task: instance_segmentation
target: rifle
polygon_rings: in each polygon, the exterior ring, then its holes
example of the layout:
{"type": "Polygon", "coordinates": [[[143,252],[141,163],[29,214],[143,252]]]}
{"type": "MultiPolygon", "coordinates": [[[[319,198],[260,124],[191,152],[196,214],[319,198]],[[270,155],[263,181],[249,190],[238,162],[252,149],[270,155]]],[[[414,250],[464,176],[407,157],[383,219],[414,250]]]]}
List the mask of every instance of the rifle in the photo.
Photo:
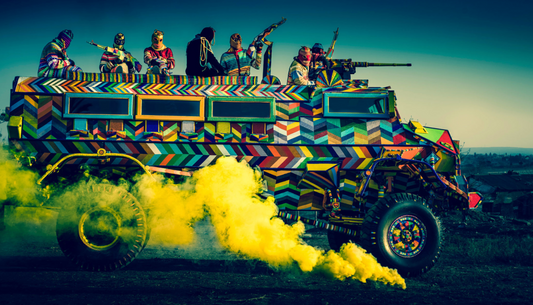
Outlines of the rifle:
{"type": "Polygon", "coordinates": [[[337,38],[338,38],[338,33],[339,29],[337,27],[337,29],[334,33],[334,35],[332,43],[325,55],[326,58],[331,58],[333,54],[337,38]]]}
{"type": "Polygon", "coordinates": [[[125,59],[133,64],[137,72],[141,72],[142,66],[131,54],[118,49],[100,45],[93,42],[95,41],[91,40],[91,42],[86,42],[100,49],[113,54],[117,55],[119,60],[124,61],[124,58],[125,59]]]}
{"type": "Polygon", "coordinates": [[[267,49],[265,53],[263,64],[263,77],[271,76],[271,60],[272,48],[273,42],[267,40],[266,37],[279,26],[286,22],[287,19],[282,17],[281,21],[273,24],[266,29],[254,38],[253,44],[255,45],[263,43],[267,45],[267,49]]]}
{"type": "Polygon", "coordinates": [[[287,19],[282,17],[282,20],[279,22],[273,24],[263,31],[258,35],[257,35],[252,43],[254,45],[260,42],[265,44],[268,45],[269,45],[273,42],[266,40],[266,36],[267,36],[279,26],[284,23],[285,23],[287,19]]]}
{"type": "Polygon", "coordinates": [[[343,79],[351,79],[350,75],[356,73],[356,67],[371,67],[376,66],[374,67],[395,66],[411,66],[411,63],[381,63],[359,62],[355,62],[350,59],[328,59],[327,70],[334,70],[340,74],[343,79]]]}

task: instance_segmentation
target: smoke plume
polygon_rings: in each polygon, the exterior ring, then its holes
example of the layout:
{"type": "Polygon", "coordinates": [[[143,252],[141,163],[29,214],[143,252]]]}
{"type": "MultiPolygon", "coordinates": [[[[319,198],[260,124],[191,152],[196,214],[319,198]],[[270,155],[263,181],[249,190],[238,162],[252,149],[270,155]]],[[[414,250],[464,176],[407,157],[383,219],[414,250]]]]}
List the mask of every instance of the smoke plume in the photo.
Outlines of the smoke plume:
{"type": "Polygon", "coordinates": [[[249,259],[259,259],[278,269],[290,269],[297,265],[301,271],[325,275],[341,280],[356,279],[362,282],[369,280],[400,286],[405,289],[405,281],[395,270],[379,265],[375,258],[363,249],[354,244],[345,244],[338,253],[331,250],[326,252],[306,244],[301,238],[305,230],[304,224],[300,222],[288,226],[280,219],[276,217],[278,210],[271,196],[266,201],[257,196],[262,187],[260,173],[253,170],[246,162],[238,162],[233,158],[219,158],[215,165],[203,168],[194,173],[193,177],[182,185],[174,185],[160,177],[155,180],[144,177],[137,183],[136,189],[141,202],[148,208],[150,216],[149,224],[152,228],[152,242],[170,245],[182,245],[191,243],[195,238],[194,223],[208,215],[219,241],[224,248],[249,259]]]}

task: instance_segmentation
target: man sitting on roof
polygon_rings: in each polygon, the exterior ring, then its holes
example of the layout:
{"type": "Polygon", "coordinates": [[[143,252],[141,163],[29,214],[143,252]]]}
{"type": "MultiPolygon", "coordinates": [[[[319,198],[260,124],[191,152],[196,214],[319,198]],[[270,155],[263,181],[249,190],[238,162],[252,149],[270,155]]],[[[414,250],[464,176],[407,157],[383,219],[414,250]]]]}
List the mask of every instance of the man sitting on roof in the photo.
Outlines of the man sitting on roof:
{"type": "Polygon", "coordinates": [[[72,31],[68,30],[62,30],[56,38],[47,44],[43,49],[40,59],[38,70],[38,77],[65,77],[67,71],[78,72],[82,72],[82,69],[76,66],[73,60],[68,57],[66,50],[68,48],[73,37],[72,31]]]}
{"type": "Polygon", "coordinates": [[[113,48],[117,49],[124,52],[124,54],[129,55],[131,58],[131,60],[125,57],[121,58],[115,53],[105,51],[102,55],[100,65],[100,71],[103,73],[115,73],[134,74],[137,66],[137,72],[140,72],[141,66],[136,59],[130,56],[132,55],[124,49],[125,37],[122,33],[119,33],[115,36],[114,41],[113,48]]]}
{"type": "Polygon", "coordinates": [[[314,81],[309,80],[309,68],[311,57],[311,52],[309,48],[305,46],[302,46],[299,51],[299,56],[295,57],[289,69],[287,83],[288,81],[288,85],[314,85],[314,81]]]}
{"type": "Polygon", "coordinates": [[[226,75],[223,68],[213,54],[211,47],[214,43],[215,31],[212,27],[207,27],[202,30],[200,34],[197,34],[193,40],[188,43],[186,51],[187,61],[186,74],[192,76],[201,76],[205,77],[226,75]]]}
{"type": "Polygon", "coordinates": [[[239,33],[235,33],[230,38],[230,49],[221,56],[220,63],[224,69],[225,72],[230,76],[250,76],[250,67],[257,69],[259,69],[261,64],[262,50],[262,43],[254,39],[247,49],[242,49],[242,39],[239,33]]]}
{"type": "Polygon", "coordinates": [[[152,44],[144,50],[144,61],[148,66],[147,74],[161,74],[170,75],[170,71],[175,67],[175,61],[173,57],[173,53],[171,49],[166,47],[163,43],[163,37],[164,33],[156,29],[152,35],[152,44]]]}

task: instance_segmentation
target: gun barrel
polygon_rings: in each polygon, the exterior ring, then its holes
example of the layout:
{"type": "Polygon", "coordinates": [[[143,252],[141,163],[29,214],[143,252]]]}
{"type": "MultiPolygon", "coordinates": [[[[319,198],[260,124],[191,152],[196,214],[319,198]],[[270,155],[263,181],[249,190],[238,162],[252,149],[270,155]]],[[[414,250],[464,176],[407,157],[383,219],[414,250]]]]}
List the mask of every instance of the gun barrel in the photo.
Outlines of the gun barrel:
{"type": "Polygon", "coordinates": [[[361,62],[353,62],[351,63],[355,66],[353,67],[361,67],[378,66],[409,66],[413,65],[410,63],[379,63],[361,62]]]}

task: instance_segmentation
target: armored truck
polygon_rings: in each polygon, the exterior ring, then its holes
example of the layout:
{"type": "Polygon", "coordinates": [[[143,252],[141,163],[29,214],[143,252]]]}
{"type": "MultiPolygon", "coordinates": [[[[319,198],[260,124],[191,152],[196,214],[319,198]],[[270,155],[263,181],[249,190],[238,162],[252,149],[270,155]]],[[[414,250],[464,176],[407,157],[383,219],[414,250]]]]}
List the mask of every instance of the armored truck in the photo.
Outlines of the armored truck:
{"type": "MultiPolygon", "coordinates": [[[[370,87],[368,80],[350,79],[358,67],[401,65],[332,60],[330,66],[319,74],[314,86],[284,85],[268,73],[261,80],[254,76],[232,76],[204,77],[129,74],[69,73],[62,77],[18,77],[14,79],[9,110],[9,146],[33,159],[32,166],[42,173],[39,183],[44,186],[62,176],[76,177],[73,173],[94,168],[100,173],[108,171],[107,179],[113,180],[129,172],[158,172],[179,177],[211,164],[224,155],[233,157],[261,170],[265,186],[264,196],[273,196],[279,209],[278,217],[301,221],[327,230],[330,247],[338,250],[343,243],[352,241],[359,244],[375,256],[381,264],[397,269],[404,276],[418,275],[432,269],[440,254],[444,232],[438,219],[439,214],[453,209],[462,210],[475,207],[480,201],[478,194],[469,194],[467,181],[461,173],[460,147],[447,130],[423,126],[415,121],[403,121],[399,114],[395,91],[388,87],[370,87]],[[300,211],[316,211],[316,217],[306,218],[299,216],[300,211]]],[[[146,244],[150,231],[146,220],[149,214],[134,196],[125,192],[119,205],[129,206],[129,212],[124,212],[120,206],[94,207],[78,212],[75,221],[70,220],[71,209],[60,210],[57,225],[58,242],[63,251],[74,263],[87,270],[116,270],[130,263],[146,244]],[[114,229],[96,234],[88,229],[96,219],[113,222],[114,229]],[[136,227],[138,234],[132,239],[120,235],[120,228],[126,225],[136,227]]],[[[87,194],[113,192],[111,184],[110,189],[88,190],[87,194]]]]}

